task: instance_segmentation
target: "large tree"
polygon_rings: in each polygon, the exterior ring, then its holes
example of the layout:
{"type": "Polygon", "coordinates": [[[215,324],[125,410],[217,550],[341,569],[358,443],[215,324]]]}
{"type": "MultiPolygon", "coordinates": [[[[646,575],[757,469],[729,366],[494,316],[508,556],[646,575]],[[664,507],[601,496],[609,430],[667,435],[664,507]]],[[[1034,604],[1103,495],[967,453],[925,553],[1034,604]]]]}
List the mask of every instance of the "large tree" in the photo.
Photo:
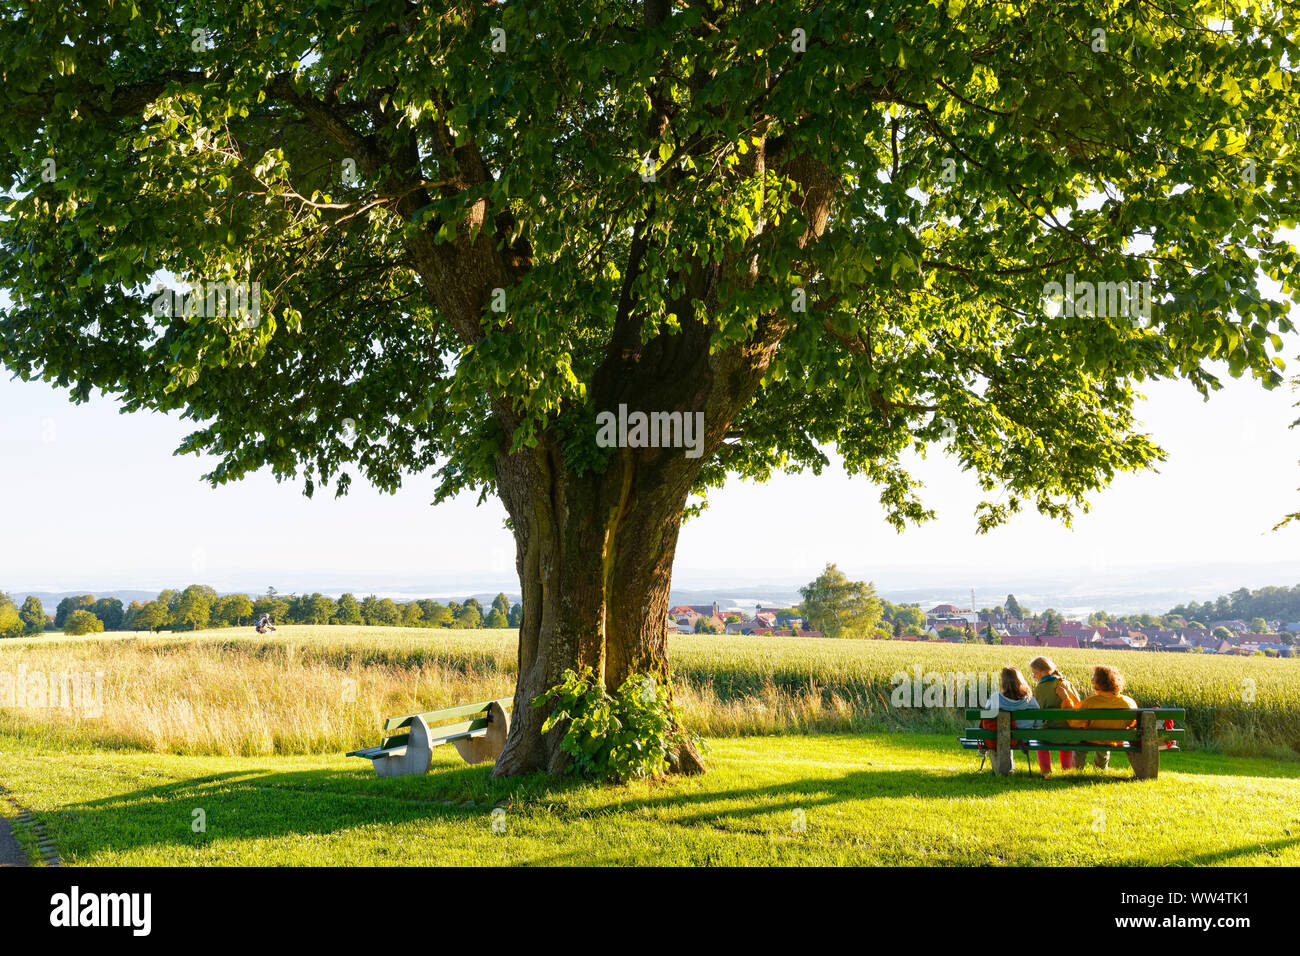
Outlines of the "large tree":
{"type": "Polygon", "coordinates": [[[95,596],[87,594],[69,596],[62,599],[57,606],[54,621],[55,627],[61,629],[69,614],[78,609],[92,609],[95,604],[95,596]]]}
{"type": "Polygon", "coordinates": [[[119,630],[123,627],[124,615],[124,608],[120,599],[104,597],[97,600],[88,609],[102,621],[106,630],[119,630]]]}
{"type": "MultiPolygon", "coordinates": [[[[728,475],[823,467],[832,453],[875,484],[895,525],[930,516],[905,465],[909,451],[938,445],[986,487],[978,527],[992,527],[1026,505],[1065,520],[1118,471],[1151,466],[1162,452],[1133,420],[1136,382],[1180,376],[1205,394],[1217,387],[1215,360],[1276,385],[1285,307],[1259,292],[1259,270],[1292,286],[1297,254],[1274,230],[1296,217],[1296,7],[1274,0],[1230,10],[1215,2],[859,3],[854,0],[605,0],[492,4],[246,0],[91,0],[77,5],[0,2],[0,189],[0,281],[14,300],[0,317],[0,360],[23,377],[56,381],[82,401],[98,388],[133,409],[177,410],[197,423],[181,450],[216,455],[210,481],[223,483],[260,468],[343,493],[357,476],[389,491],[415,472],[436,471],[439,500],[469,488],[501,496],[516,541],[523,610],[513,724],[495,773],[563,768],[565,756],[529,703],[571,667],[588,664],[611,689],[635,672],[667,673],[665,616],[680,520],[728,475]],[[621,410],[684,415],[666,447],[645,447],[639,427],[608,448],[597,417],[621,410]],[[158,279],[203,285],[175,299],[150,287],[158,279]]],[[[699,770],[699,757],[684,743],[673,765],[699,770]]]]}
{"type": "Polygon", "coordinates": [[[400,621],[403,627],[419,627],[423,622],[423,610],[420,604],[415,601],[400,605],[400,621]]]}
{"type": "Polygon", "coordinates": [[[214,610],[214,616],[220,619],[223,623],[234,626],[242,625],[244,620],[251,619],[253,608],[252,602],[248,595],[240,593],[223,596],[216,603],[214,610]]]}
{"type": "Polygon", "coordinates": [[[861,581],[852,581],[832,563],[828,563],[818,577],[800,590],[803,601],[799,610],[813,628],[821,631],[829,637],[866,637],[876,626],[882,615],[882,606],[872,583],[861,581]]]}
{"type": "Polygon", "coordinates": [[[334,599],[315,591],[310,597],[305,599],[308,613],[308,623],[322,625],[328,624],[335,613],[337,606],[334,599]]]}
{"type": "Polygon", "coordinates": [[[134,630],[147,630],[152,633],[168,626],[171,622],[171,616],[167,605],[160,600],[153,600],[144,604],[130,622],[134,630]]]}
{"type": "Polygon", "coordinates": [[[35,595],[29,595],[25,600],[19,612],[26,633],[33,634],[43,632],[48,622],[41,602],[35,595]]]}
{"type": "Polygon", "coordinates": [[[208,586],[200,585],[191,585],[178,594],[170,608],[172,630],[200,630],[208,627],[214,605],[219,599],[215,590],[208,586]]]}
{"type": "Polygon", "coordinates": [[[349,593],[344,593],[338,598],[334,620],[337,624],[360,624],[362,620],[360,608],[353,594],[349,593]]]}
{"type": "Polygon", "coordinates": [[[78,608],[70,611],[66,617],[63,627],[64,633],[68,635],[82,635],[102,632],[106,629],[101,619],[90,611],[83,608],[78,608]]]}

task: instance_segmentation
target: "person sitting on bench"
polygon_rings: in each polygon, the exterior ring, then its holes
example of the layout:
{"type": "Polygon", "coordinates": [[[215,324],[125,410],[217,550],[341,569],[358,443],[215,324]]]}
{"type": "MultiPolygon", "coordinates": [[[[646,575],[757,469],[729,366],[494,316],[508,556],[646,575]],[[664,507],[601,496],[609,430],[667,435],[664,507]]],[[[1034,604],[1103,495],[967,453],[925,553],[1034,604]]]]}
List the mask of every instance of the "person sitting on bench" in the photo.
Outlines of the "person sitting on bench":
{"type": "MultiPolygon", "coordinates": [[[[1081,709],[1135,709],[1139,706],[1133,698],[1123,695],[1125,685],[1123,677],[1116,667],[1106,665],[1094,667],[1092,678],[1094,694],[1081,702],[1081,709]]],[[[1137,725],[1135,720],[1092,720],[1087,722],[1088,729],[1130,729],[1137,725]]],[[[1107,769],[1111,751],[1099,751],[1094,753],[1093,762],[1098,769],[1107,769]]],[[[1099,745],[1110,745],[1120,749],[1123,745],[1118,741],[1092,741],[1099,745]]],[[[1132,766],[1131,756],[1125,752],[1126,758],[1132,766]]]]}
{"type": "MultiPolygon", "coordinates": [[[[1032,694],[1022,673],[1016,667],[1004,667],[1001,671],[999,692],[991,696],[984,706],[985,714],[1003,711],[1017,711],[1039,709],[1039,704],[1032,694]]],[[[1012,724],[1015,729],[1037,729],[1042,721],[1014,718],[1012,724]]],[[[997,730],[996,719],[984,719],[981,723],[985,729],[997,730]]],[[[994,744],[991,740],[986,746],[989,751],[996,749],[994,744]]],[[[1012,747],[1019,747],[1019,740],[1012,739],[1012,747]]]]}
{"type": "MultiPolygon", "coordinates": [[[[1041,709],[1063,709],[1080,706],[1081,702],[1073,687],[1050,658],[1039,656],[1030,661],[1030,671],[1036,683],[1033,695],[1041,709]]],[[[1040,771],[1044,776],[1051,773],[1051,750],[1038,750],[1037,758],[1040,771]]],[[[1061,770],[1073,769],[1075,753],[1068,751],[1059,751],[1061,770]]],[[[1043,723],[1043,729],[1069,729],[1069,722],[1062,720],[1048,720],[1043,723]]]]}

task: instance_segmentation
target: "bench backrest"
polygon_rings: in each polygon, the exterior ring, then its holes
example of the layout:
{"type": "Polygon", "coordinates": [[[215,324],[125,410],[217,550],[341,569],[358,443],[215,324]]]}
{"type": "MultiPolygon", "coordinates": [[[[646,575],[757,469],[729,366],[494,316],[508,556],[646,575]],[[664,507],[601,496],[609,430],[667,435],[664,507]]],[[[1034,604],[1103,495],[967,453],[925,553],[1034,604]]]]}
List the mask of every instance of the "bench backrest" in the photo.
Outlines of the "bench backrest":
{"type": "Polygon", "coordinates": [[[503,698],[426,712],[416,715],[406,715],[388,718],[384,726],[385,735],[381,747],[393,747],[405,745],[409,740],[408,728],[416,717],[422,717],[437,736],[468,734],[486,729],[490,723],[488,712],[493,703],[500,704],[503,709],[509,709],[513,702],[513,698],[503,698]],[[443,722],[467,717],[471,718],[454,724],[447,724],[443,722]]]}
{"type": "MultiPolygon", "coordinates": [[[[1122,720],[1126,719],[1137,720],[1142,712],[1153,712],[1160,721],[1168,720],[1181,721],[1185,719],[1185,709],[1146,707],[1134,709],[1081,709],[1031,708],[1007,712],[1016,720],[1122,720]]],[[[984,712],[976,708],[967,708],[965,712],[965,720],[976,721],[996,716],[994,712],[984,712]]]]}
{"type": "Polygon", "coordinates": [[[387,718],[384,727],[384,731],[393,731],[408,727],[417,716],[423,718],[431,727],[438,723],[452,719],[481,716],[485,719],[489,709],[493,703],[499,704],[505,709],[510,709],[513,698],[502,698],[495,701],[491,700],[477,703],[462,705],[424,713],[387,718]]]}
{"type": "MultiPolygon", "coordinates": [[[[1152,713],[1156,718],[1155,742],[1161,745],[1171,742],[1181,742],[1186,735],[1183,729],[1165,729],[1164,722],[1184,720],[1185,710],[1176,708],[1095,709],[1029,708],[1022,710],[1001,710],[996,715],[1006,714],[1019,738],[1060,745],[1096,743],[1100,737],[1110,741],[1138,744],[1142,743],[1141,717],[1142,713],[1152,713]],[[1131,722],[1132,726],[1122,728],[1094,727],[1030,728],[1019,722],[1050,720],[1131,722]]],[[[983,741],[997,741],[997,731],[978,726],[966,730],[965,739],[983,741]]],[[[992,719],[994,715],[974,708],[965,710],[966,719],[977,722],[992,719]]]]}

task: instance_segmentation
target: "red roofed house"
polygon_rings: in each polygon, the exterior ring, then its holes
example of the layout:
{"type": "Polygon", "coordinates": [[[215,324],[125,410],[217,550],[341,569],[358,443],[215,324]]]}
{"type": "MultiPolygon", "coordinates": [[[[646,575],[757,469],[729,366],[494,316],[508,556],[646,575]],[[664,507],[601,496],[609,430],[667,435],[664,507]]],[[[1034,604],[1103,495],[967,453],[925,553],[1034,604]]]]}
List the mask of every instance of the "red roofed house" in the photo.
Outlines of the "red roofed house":
{"type": "Polygon", "coordinates": [[[1003,645],[1017,646],[1075,648],[1079,647],[1078,639],[1072,636],[1058,635],[1049,636],[1045,635],[1009,635],[1002,637],[1001,641],[1003,645]]]}
{"type": "Polygon", "coordinates": [[[1078,642],[1080,646],[1090,643],[1095,639],[1101,637],[1098,628],[1077,622],[1064,622],[1060,624],[1060,629],[1063,636],[1074,637],[1078,642]]]}

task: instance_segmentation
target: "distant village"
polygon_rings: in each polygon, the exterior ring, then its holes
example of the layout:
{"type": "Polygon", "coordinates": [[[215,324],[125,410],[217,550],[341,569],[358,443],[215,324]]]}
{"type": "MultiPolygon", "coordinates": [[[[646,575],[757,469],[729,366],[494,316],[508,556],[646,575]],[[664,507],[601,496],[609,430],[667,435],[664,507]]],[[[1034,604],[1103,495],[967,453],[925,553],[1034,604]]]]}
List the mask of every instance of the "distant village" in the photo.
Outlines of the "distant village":
{"type": "MultiPolygon", "coordinates": [[[[1094,625],[1074,620],[1048,621],[1016,618],[1001,609],[980,612],[943,603],[924,612],[925,624],[909,633],[888,633],[887,628],[873,635],[877,639],[961,643],[983,643],[1046,648],[1086,648],[1236,655],[1294,657],[1296,635],[1300,633],[1300,621],[1267,620],[1267,633],[1253,633],[1252,623],[1240,619],[1214,620],[1203,626],[1189,625],[1174,628],[1158,626],[1094,625]]],[[[822,631],[807,628],[805,619],[793,608],[758,607],[752,612],[738,608],[724,610],[715,602],[710,605],[680,605],[670,608],[667,624],[669,632],[778,636],[823,637],[822,631]]]]}
{"type": "Polygon", "coordinates": [[[669,632],[732,634],[764,636],[787,636],[824,637],[822,631],[805,628],[806,621],[790,609],[757,607],[752,614],[738,608],[722,611],[716,601],[709,605],[679,605],[669,609],[667,625],[669,632]]]}
{"type": "Polygon", "coordinates": [[[1054,627],[1060,633],[1046,634],[1042,622],[1029,622],[1010,617],[1004,612],[975,612],[944,603],[926,612],[926,627],[923,636],[901,636],[903,640],[938,639],[961,643],[966,639],[968,629],[979,639],[991,630],[1001,644],[1018,646],[1110,649],[1252,655],[1258,652],[1272,656],[1292,656],[1294,649],[1288,639],[1300,632],[1300,622],[1266,621],[1270,633],[1252,633],[1250,622],[1238,619],[1213,621],[1202,627],[1188,625],[1180,628],[1120,626],[1096,626],[1075,620],[1063,620],[1054,627]],[[951,629],[961,632],[953,636],[951,629]]]}

